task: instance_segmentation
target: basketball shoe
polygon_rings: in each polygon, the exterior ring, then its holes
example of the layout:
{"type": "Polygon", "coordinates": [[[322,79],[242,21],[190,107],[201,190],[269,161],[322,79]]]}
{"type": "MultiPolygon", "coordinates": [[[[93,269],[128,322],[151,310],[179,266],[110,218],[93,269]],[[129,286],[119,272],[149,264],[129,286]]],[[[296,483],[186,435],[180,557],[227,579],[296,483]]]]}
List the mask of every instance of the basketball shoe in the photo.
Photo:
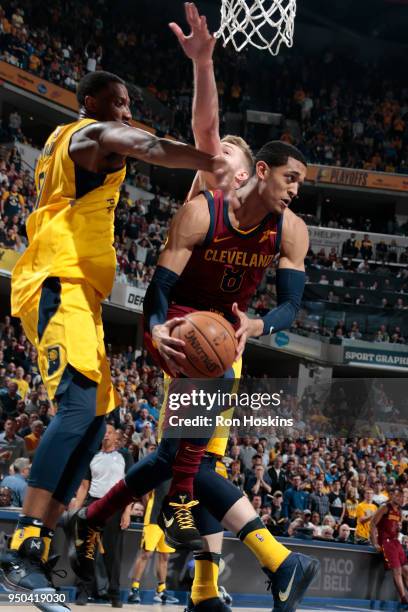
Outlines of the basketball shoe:
{"type": "Polygon", "coordinates": [[[270,590],[273,596],[274,602],[273,612],[295,612],[296,608],[319,570],[319,562],[315,559],[299,553],[291,553],[274,574],[267,568],[262,569],[268,577],[268,590],[270,590]]]}
{"type": "Polygon", "coordinates": [[[231,606],[233,599],[232,601],[232,596],[226,591],[225,587],[224,587],[220,585],[218,586],[219,596],[220,598],[226,605],[231,606]]]}
{"type": "Polygon", "coordinates": [[[175,597],[171,595],[165,590],[161,592],[156,591],[153,600],[155,603],[168,604],[178,604],[179,600],[175,597]]]}
{"type": "Polygon", "coordinates": [[[141,599],[140,590],[141,589],[133,587],[130,591],[128,597],[128,603],[141,603],[141,599]]]}
{"type": "Polygon", "coordinates": [[[92,581],[95,575],[95,556],[100,543],[101,530],[90,526],[86,518],[86,508],[79,508],[81,509],[65,513],[61,522],[66,535],[68,546],[68,556],[72,569],[79,578],[86,582],[92,581]]]}
{"type": "Polygon", "coordinates": [[[192,600],[190,595],[189,597],[187,606],[183,612],[232,612],[232,609],[223,601],[218,597],[208,599],[202,601],[195,605],[192,600]]]}
{"type": "MultiPolygon", "coordinates": [[[[40,598],[48,598],[52,599],[56,592],[51,580],[51,575],[53,571],[53,566],[59,558],[54,558],[48,563],[41,561],[45,550],[45,544],[43,538],[39,537],[32,537],[24,540],[18,550],[7,549],[0,556],[0,581],[6,592],[15,591],[21,593],[31,594],[40,598]]],[[[39,603],[33,602],[35,606],[44,612],[68,612],[70,608],[62,603],[39,603]]]]}
{"type": "Polygon", "coordinates": [[[176,549],[185,548],[192,550],[196,550],[201,548],[201,536],[195,525],[194,519],[191,510],[194,506],[198,505],[198,501],[190,500],[186,494],[179,493],[172,497],[165,498],[158,521],[159,526],[165,533],[166,540],[170,546],[176,549]]]}

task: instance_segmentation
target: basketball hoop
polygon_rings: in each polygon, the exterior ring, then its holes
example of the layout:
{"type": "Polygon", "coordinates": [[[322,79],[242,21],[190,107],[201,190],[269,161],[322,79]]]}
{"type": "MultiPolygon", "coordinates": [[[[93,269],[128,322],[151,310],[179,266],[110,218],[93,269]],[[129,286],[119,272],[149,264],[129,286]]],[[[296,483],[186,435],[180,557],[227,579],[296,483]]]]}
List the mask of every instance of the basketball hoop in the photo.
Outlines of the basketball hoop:
{"type": "Polygon", "coordinates": [[[294,24],[296,12],[296,0],[222,0],[221,13],[221,27],[215,34],[216,39],[222,37],[225,47],[230,41],[239,53],[248,43],[261,50],[268,50],[273,55],[277,55],[283,42],[288,48],[293,46],[294,24]]]}

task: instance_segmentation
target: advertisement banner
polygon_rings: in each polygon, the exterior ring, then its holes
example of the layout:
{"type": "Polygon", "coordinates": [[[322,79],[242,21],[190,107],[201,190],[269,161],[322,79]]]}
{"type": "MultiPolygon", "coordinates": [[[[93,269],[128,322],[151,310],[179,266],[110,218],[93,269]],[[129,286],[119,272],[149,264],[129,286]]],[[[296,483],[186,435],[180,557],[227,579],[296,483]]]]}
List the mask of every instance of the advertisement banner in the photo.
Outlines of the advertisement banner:
{"type": "Polygon", "coordinates": [[[134,311],[139,313],[143,313],[143,304],[145,293],[146,293],[145,289],[141,289],[122,283],[115,282],[110,298],[110,302],[134,311]]]}
{"type": "MultiPolygon", "coordinates": [[[[65,107],[77,113],[78,107],[76,96],[74,93],[38,77],[26,71],[16,67],[3,61],[0,61],[0,79],[11,83],[29,92],[65,107]]],[[[140,122],[131,120],[131,124],[135,127],[143,129],[151,133],[156,133],[155,129],[140,122]]]]}
{"type": "Polygon", "coordinates": [[[408,350],[404,350],[400,345],[398,349],[372,348],[376,345],[369,343],[355,343],[353,344],[344,344],[344,363],[356,365],[364,364],[371,365],[383,368],[403,368],[408,370],[408,350]]]}
{"type": "MultiPolygon", "coordinates": [[[[308,590],[306,597],[310,601],[316,598],[341,599],[345,610],[348,609],[347,600],[367,600],[388,602],[390,604],[397,599],[390,572],[385,572],[381,556],[370,546],[365,546],[289,538],[278,538],[281,542],[293,551],[313,556],[319,561],[320,571],[308,590]]],[[[266,588],[265,576],[249,551],[238,539],[226,533],[224,540],[223,552],[224,568],[222,574],[222,583],[227,591],[235,595],[237,603],[242,596],[242,603],[258,609],[270,609],[272,599],[266,588]]],[[[181,594],[191,589],[192,579],[192,553],[184,550],[179,550],[170,555],[167,579],[168,588],[181,594]]],[[[125,533],[120,575],[120,585],[122,589],[129,589],[131,584],[130,577],[136,554],[140,547],[142,525],[133,524],[125,533]]],[[[62,590],[75,584],[75,577],[66,558],[66,548],[62,528],[57,528],[54,544],[56,552],[61,553],[61,558],[57,567],[66,569],[64,577],[57,575],[55,582],[62,590]]],[[[143,595],[145,603],[150,594],[146,591],[156,586],[154,563],[153,557],[147,565],[143,583],[143,595]]],[[[3,534],[10,534],[17,518],[17,512],[14,518],[2,518],[0,527],[3,534]]]]}
{"type": "MultiPolygon", "coordinates": [[[[313,226],[308,226],[311,247],[318,250],[323,247],[327,249],[334,247],[337,249],[353,234],[356,240],[360,241],[364,239],[364,236],[367,232],[356,231],[340,229],[328,228],[313,226]]],[[[390,244],[393,237],[388,234],[384,234],[369,232],[369,235],[374,244],[383,241],[387,244],[390,244]]],[[[408,246],[408,238],[405,236],[396,236],[396,242],[398,247],[404,247],[408,246]]]]}
{"type": "Polygon", "coordinates": [[[271,348],[278,349],[293,354],[316,359],[322,359],[322,344],[320,340],[303,336],[286,331],[281,331],[271,336],[264,336],[256,340],[252,339],[251,340],[255,345],[260,343],[271,348]]]}
{"type": "Polygon", "coordinates": [[[359,188],[377,189],[384,190],[402,192],[408,192],[408,175],[403,175],[362,170],[356,169],[349,169],[345,168],[315,165],[308,166],[306,181],[310,182],[345,186],[359,188]]]}
{"type": "Polygon", "coordinates": [[[7,81],[50,101],[55,102],[63,106],[72,110],[77,111],[78,107],[76,97],[74,93],[38,77],[26,71],[11,65],[4,61],[0,61],[0,79],[7,81]]]}
{"type": "Polygon", "coordinates": [[[14,267],[21,254],[13,249],[4,248],[0,248],[0,273],[10,273],[14,267]]]}

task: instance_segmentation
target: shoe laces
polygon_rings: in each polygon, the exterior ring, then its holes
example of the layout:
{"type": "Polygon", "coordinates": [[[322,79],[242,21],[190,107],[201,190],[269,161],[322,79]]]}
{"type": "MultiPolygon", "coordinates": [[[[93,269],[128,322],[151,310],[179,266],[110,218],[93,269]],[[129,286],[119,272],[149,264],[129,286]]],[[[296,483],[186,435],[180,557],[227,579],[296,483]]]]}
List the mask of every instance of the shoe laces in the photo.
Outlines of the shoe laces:
{"type": "Polygon", "coordinates": [[[168,504],[176,509],[174,515],[180,529],[195,529],[195,524],[194,519],[191,512],[191,508],[199,504],[199,502],[195,500],[192,500],[189,502],[181,504],[175,502],[171,502],[168,504]]]}
{"type": "Polygon", "coordinates": [[[97,547],[101,547],[101,543],[100,534],[99,530],[96,530],[88,526],[86,541],[86,547],[85,558],[90,559],[88,560],[95,561],[95,552],[97,547]]]}

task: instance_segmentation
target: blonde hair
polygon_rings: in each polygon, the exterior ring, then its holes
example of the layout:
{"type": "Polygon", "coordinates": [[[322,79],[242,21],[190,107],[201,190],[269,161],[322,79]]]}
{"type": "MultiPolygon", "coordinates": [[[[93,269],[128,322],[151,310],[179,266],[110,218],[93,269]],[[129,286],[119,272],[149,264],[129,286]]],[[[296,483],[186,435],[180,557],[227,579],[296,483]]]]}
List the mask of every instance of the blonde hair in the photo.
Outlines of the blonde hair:
{"type": "Polygon", "coordinates": [[[221,139],[221,143],[225,142],[234,145],[240,149],[244,155],[245,159],[247,163],[247,169],[250,175],[252,175],[254,167],[254,158],[253,153],[250,147],[244,139],[239,136],[233,135],[226,135],[221,139]]]}

